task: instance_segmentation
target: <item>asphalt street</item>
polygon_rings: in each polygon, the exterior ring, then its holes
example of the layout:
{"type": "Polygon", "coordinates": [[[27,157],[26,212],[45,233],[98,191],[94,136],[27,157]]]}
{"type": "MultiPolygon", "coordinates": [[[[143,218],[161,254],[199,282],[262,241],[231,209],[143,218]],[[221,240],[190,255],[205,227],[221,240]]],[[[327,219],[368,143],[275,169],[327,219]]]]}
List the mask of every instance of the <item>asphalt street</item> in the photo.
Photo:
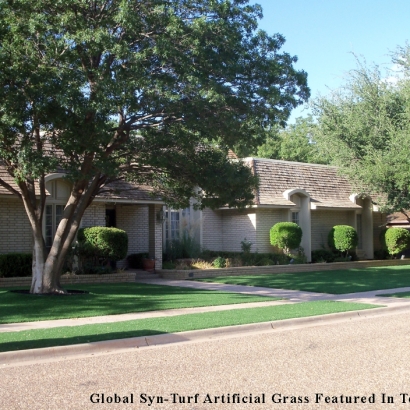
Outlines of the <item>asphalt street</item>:
{"type": "Polygon", "coordinates": [[[31,409],[35,410],[62,409],[195,409],[383,409],[410,408],[410,312],[402,313],[339,322],[279,329],[274,332],[229,336],[208,340],[149,347],[125,352],[76,358],[62,361],[44,362],[0,369],[0,409],[31,409]]]}

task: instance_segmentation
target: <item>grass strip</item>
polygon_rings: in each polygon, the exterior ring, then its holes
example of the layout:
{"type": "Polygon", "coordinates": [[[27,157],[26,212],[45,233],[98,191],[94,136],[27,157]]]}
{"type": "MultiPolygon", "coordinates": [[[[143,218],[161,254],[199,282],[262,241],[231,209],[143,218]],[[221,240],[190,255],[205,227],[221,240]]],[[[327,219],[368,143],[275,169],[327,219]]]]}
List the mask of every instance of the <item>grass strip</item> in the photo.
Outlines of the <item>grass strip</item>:
{"type": "Polygon", "coordinates": [[[332,301],[315,301],[313,302],[305,302],[289,305],[283,305],[243,309],[235,309],[224,311],[189,314],[171,317],[153,318],[111,323],[86,325],[80,326],[30,330],[15,332],[0,333],[0,352],[86,343],[168,333],[175,333],[195,330],[273,321],[287,319],[313,316],[350,311],[354,311],[374,308],[381,306],[367,304],[332,301]]]}
{"type": "Polygon", "coordinates": [[[197,281],[263,287],[316,292],[322,293],[337,294],[353,293],[375,290],[391,289],[410,286],[410,265],[401,266],[373,267],[368,268],[314,272],[271,274],[242,276],[223,276],[205,279],[199,279],[197,281]]]}
{"type": "Polygon", "coordinates": [[[397,293],[385,294],[381,294],[375,296],[386,297],[405,298],[410,298],[410,292],[398,292],[397,293]]]}
{"type": "Polygon", "coordinates": [[[196,307],[280,300],[280,298],[276,298],[219,291],[134,283],[123,283],[119,284],[68,285],[66,289],[88,290],[90,294],[85,294],[65,296],[50,296],[28,295],[9,292],[7,288],[0,288],[0,324],[59,319],[88,317],[139,312],[196,307]]]}

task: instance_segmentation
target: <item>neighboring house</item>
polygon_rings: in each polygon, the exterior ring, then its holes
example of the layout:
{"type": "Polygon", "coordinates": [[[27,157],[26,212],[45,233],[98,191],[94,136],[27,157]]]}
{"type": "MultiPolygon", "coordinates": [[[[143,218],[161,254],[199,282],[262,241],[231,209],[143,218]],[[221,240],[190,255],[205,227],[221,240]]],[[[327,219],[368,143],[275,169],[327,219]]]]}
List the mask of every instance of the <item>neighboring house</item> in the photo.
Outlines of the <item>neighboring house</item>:
{"type": "MultiPolygon", "coordinates": [[[[106,186],[111,190],[102,193],[95,198],[91,206],[86,210],[81,223],[81,227],[98,226],[113,226],[127,231],[129,241],[128,254],[147,252],[155,259],[158,267],[162,267],[162,231],[163,227],[160,215],[163,205],[163,201],[150,195],[150,187],[136,186],[126,182],[117,182],[106,186]]],[[[32,252],[32,234],[22,201],[0,186],[0,253],[19,252],[32,252]]],[[[70,192],[70,184],[61,172],[46,176],[46,184],[47,196],[43,226],[43,232],[47,247],[51,247],[52,241],[70,192]]],[[[18,188],[6,171],[0,167],[0,177],[17,189],[18,188]]],[[[125,266],[125,261],[119,261],[117,267],[125,266]]]]}
{"type": "Polygon", "coordinates": [[[327,239],[330,229],[337,224],[350,225],[356,229],[359,235],[358,256],[363,259],[374,259],[374,249],[380,248],[379,234],[386,221],[386,216],[378,211],[372,204],[370,197],[360,198],[355,195],[347,179],[339,175],[336,167],[276,160],[253,158],[246,158],[245,161],[259,178],[260,184],[258,190],[255,194],[254,205],[242,211],[226,208],[215,210],[206,209],[201,212],[201,230],[200,235],[202,247],[210,250],[241,251],[241,241],[245,238],[253,243],[252,252],[271,252],[276,250],[270,244],[269,230],[276,222],[291,221],[298,223],[303,230],[302,246],[309,261],[311,260],[311,251],[327,247],[327,239]]]}
{"type": "Polygon", "coordinates": [[[409,221],[404,214],[400,212],[396,212],[387,216],[387,223],[386,227],[388,228],[397,227],[404,228],[410,230],[410,223],[409,221]]]}

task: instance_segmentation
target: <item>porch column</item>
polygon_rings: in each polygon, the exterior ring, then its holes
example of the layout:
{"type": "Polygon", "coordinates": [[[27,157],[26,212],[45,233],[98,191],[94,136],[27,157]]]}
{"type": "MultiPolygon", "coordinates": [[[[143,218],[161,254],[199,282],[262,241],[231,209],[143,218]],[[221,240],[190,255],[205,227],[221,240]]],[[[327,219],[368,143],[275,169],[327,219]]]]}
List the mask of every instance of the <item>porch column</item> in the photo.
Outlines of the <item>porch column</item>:
{"type": "Polygon", "coordinates": [[[366,254],[366,259],[374,259],[373,230],[374,232],[373,225],[373,206],[370,198],[368,197],[363,200],[362,219],[362,231],[363,249],[366,254]]]}
{"type": "Polygon", "coordinates": [[[311,245],[311,216],[310,201],[310,197],[306,196],[300,196],[300,226],[302,230],[302,238],[301,245],[307,258],[307,262],[311,262],[312,258],[311,257],[311,250],[312,252],[311,245]]]}
{"type": "Polygon", "coordinates": [[[162,205],[149,204],[148,214],[149,236],[149,257],[156,260],[155,267],[157,269],[162,269],[162,258],[163,252],[162,243],[163,239],[162,228],[163,226],[162,221],[158,221],[157,215],[162,209],[162,205]]]}

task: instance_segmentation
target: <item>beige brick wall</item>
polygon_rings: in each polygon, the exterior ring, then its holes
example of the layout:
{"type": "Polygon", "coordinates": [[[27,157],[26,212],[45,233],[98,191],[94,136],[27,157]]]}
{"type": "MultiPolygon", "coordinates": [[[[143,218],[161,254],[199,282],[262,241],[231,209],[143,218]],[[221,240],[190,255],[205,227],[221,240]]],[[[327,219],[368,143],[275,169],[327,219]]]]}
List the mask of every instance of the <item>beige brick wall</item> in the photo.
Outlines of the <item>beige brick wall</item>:
{"type": "Polygon", "coordinates": [[[205,249],[215,251],[222,250],[222,211],[215,211],[208,208],[202,210],[202,241],[201,246],[205,249]]]}
{"type": "Polygon", "coordinates": [[[83,227],[102,226],[106,226],[105,211],[106,207],[104,203],[94,203],[86,209],[82,219],[81,226],[83,227]]]}
{"type": "MultiPolygon", "coordinates": [[[[245,238],[255,244],[256,240],[256,216],[255,211],[246,211],[240,212],[236,210],[227,210],[223,211],[222,224],[222,246],[224,251],[239,252],[241,251],[241,243],[245,238]]],[[[256,249],[252,248],[252,252],[256,249]]]]}
{"type": "Polygon", "coordinates": [[[144,205],[139,206],[135,205],[132,206],[116,205],[116,222],[117,228],[121,229],[127,232],[129,240],[128,252],[129,254],[147,252],[149,251],[149,242],[148,219],[148,206],[144,205]]]}
{"type": "Polygon", "coordinates": [[[289,211],[286,209],[258,209],[256,214],[257,236],[255,245],[252,247],[252,251],[257,251],[261,253],[278,252],[279,250],[274,247],[270,244],[270,230],[274,224],[280,222],[284,222],[288,221],[288,215],[289,211]]]}
{"type": "Polygon", "coordinates": [[[0,253],[2,254],[12,252],[32,252],[32,231],[22,202],[16,198],[0,198],[0,253]]]}
{"type": "Polygon", "coordinates": [[[317,210],[319,211],[311,210],[311,230],[312,250],[320,249],[324,246],[327,247],[327,239],[329,232],[333,226],[338,225],[350,225],[351,220],[349,211],[335,211],[317,210]]]}

